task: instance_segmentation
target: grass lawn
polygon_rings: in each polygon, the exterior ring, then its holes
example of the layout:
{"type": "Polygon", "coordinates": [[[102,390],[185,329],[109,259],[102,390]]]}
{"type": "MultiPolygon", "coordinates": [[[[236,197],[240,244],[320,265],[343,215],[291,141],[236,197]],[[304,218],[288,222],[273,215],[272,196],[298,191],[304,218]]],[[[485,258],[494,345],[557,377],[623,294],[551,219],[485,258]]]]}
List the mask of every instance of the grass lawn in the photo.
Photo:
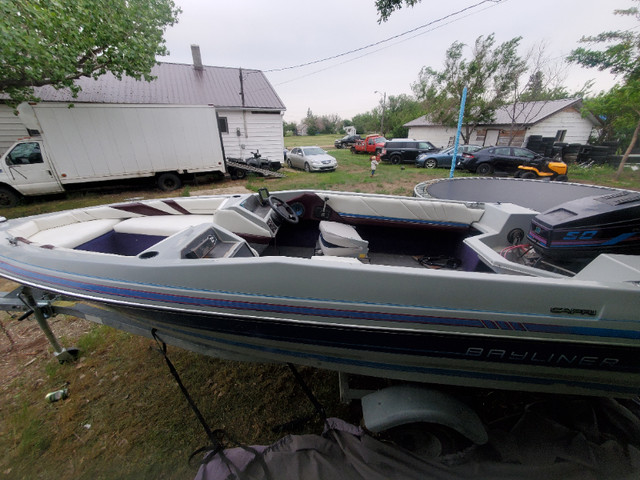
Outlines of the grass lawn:
{"type": "MultiPolygon", "coordinates": [[[[18,322],[17,317],[2,313],[0,339],[1,362],[0,431],[0,479],[41,478],[107,479],[191,479],[198,468],[187,464],[188,454],[207,443],[206,437],[171,376],[153,341],[61,315],[52,320],[52,328],[65,346],[78,346],[82,352],[78,362],[68,365],[57,364],[41,331],[32,320],[18,322]],[[63,387],[69,388],[69,398],[52,404],[45,402],[45,394],[63,387]]],[[[224,428],[232,437],[248,444],[270,443],[284,434],[272,431],[272,427],[312,413],[313,409],[287,369],[283,366],[228,362],[169,347],[169,353],[186,386],[212,428],[224,428]]],[[[190,195],[242,186],[254,191],[265,185],[272,191],[301,188],[412,195],[414,184],[431,179],[449,177],[448,169],[417,169],[412,165],[381,164],[375,177],[371,179],[369,157],[331,148],[336,136],[285,137],[285,145],[289,148],[298,145],[318,145],[327,148],[340,162],[337,171],[329,173],[309,173],[285,168],[286,177],[281,179],[249,176],[244,180],[185,186],[183,190],[170,194],[148,189],[128,189],[78,192],[65,196],[30,200],[16,208],[0,212],[2,216],[15,217],[120,201],[133,197],[158,197],[190,195]]],[[[337,373],[305,368],[300,371],[330,415],[358,422],[358,414],[338,402],[337,373]]],[[[640,190],[640,172],[628,170],[618,181],[612,168],[600,167],[588,169],[571,168],[569,172],[570,181],[640,190]]],[[[323,425],[313,420],[283,433],[319,433],[323,425]]],[[[0,290],[9,290],[15,285],[0,279],[0,290]]]]}

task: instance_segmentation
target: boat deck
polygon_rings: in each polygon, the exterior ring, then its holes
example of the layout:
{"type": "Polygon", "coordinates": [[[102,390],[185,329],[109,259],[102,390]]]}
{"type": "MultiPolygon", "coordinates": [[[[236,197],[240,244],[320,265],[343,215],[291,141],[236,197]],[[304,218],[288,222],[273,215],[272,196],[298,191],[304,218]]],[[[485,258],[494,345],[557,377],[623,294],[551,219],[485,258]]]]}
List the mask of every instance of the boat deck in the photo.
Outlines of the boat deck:
{"type": "MultiPolygon", "coordinates": [[[[366,264],[377,265],[422,268],[439,268],[460,269],[468,271],[488,271],[478,259],[476,254],[463,244],[462,240],[473,233],[469,231],[449,230],[438,229],[418,231],[410,229],[383,227],[368,225],[358,225],[357,230],[363,238],[369,242],[369,253],[358,261],[366,264]]],[[[262,252],[261,256],[282,256],[306,258],[322,255],[318,242],[319,233],[318,222],[302,222],[294,226],[285,225],[278,234],[277,239],[262,252]]]]}

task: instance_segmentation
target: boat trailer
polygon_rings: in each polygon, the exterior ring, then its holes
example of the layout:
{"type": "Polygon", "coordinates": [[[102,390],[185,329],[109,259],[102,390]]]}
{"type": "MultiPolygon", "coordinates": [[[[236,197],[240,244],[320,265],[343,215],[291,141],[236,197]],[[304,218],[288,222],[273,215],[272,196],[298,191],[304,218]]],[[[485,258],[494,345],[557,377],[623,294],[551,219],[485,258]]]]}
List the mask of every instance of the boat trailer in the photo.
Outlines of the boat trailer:
{"type": "Polygon", "coordinates": [[[258,173],[264,176],[276,177],[277,178],[283,178],[287,175],[275,171],[252,166],[245,163],[227,158],[226,161],[229,173],[233,178],[241,179],[245,177],[247,172],[251,172],[258,173]]]}
{"type": "Polygon", "coordinates": [[[68,315],[101,324],[105,323],[103,319],[113,317],[113,321],[120,315],[109,310],[52,294],[27,286],[21,286],[10,292],[0,292],[0,310],[4,310],[10,313],[23,313],[17,320],[22,321],[33,315],[43,333],[53,348],[55,357],[61,363],[76,361],[80,351],[74,347],[62,347],[49,325],[48,320],[57,315],[68,315]]]}
{"type": "MultiPolygon", "coordinates": [[[[339,376],[340,399],[344,403],[359,399],[362,403],[365,424],[371,431],[380,432],[396,426],[418,422],[430,422],[448,426],[477,444],[484,444],[487,440],[486,431],[474,411],[451,396],[440,392],[428,386],[397,386],[375,390],[351,388],[349,384],[349,375],[341,372],[339,376]]],[[[67,315],[120,329],[149,338],[149,333],[135,328],[120,328],[126,324],[120,314],[107,308],[50,293],[27,286],[20,286],[10,292],[0,292],[0,309],[12,313],[23,313],[17,320],[22,321],[33,316],[53,348],[55,356],[59,363],[73,362],[78,358],[79,350],[74,347],[62,347],[50,327],[47,320],[57,315],[67,315]]]]}

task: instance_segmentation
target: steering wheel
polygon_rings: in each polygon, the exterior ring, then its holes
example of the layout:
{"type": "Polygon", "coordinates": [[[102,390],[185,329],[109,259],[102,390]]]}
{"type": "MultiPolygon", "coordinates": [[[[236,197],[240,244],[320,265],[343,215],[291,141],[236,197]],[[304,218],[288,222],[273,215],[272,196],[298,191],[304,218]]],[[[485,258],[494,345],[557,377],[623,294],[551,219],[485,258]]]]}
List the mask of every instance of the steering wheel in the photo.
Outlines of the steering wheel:
{"type": "Polygon", "coordinates": [[[279,198],[274,196],[269,196],[268,201],[271,208],[280,218],[290,223],[295,224],[299,223],[299,217],[295,211],[286,202],[279,198]]]}

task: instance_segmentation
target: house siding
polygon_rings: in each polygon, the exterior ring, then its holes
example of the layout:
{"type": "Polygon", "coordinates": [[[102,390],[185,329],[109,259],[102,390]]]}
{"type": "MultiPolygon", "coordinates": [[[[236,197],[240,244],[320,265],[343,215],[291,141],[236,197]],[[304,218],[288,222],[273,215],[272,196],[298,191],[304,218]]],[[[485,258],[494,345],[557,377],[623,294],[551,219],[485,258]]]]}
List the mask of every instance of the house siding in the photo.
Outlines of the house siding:
{"type": "MultiPolygon", "coordinates": [[[[574,108],[568,107],[542,120],[526,129],[520,126],[511,142],[511,146],[524,146],[529,136],[534,135],[540,135],[544,137],[556,137],[558,130],[567,130],[563,142],[566,143],[575,143],[586,144],[595,125],[589,118],[583,118],[580,112],[574,108]]],[[[479,126],[471,135],[469,143],[486,146],[501,145],[508,145],[510,138],[510,125],[479,126]],[[495,142],[487,140],[487,130],[499,131],[495,142]]],[[[436,125],[427,126],[410,126],[408,134],[409,138],[425,139],[440,147],[445,147],[450,144],[450,139],[454,137],[456,133],[455,129],[436,125]]]]}
{"type": "Polygon", "coordinates": [[[12,108],[6,105],[0,104],[0,155],[4,154],[9,147],[19,138],[27,136],[28,132],[18,117],[19,116],[14,115],[12,108]]]}
{"type": "Polygon", "coordinates": [[[414,127],[409,127],[408,134],[408,138],[412,138],[422,140],[427,140],[437,147],[441,148],[445,148],[450,145],[450,139],[456,135],[456,129],[440,126],[416,126],[414,127]]]}
{"type": "Polygon", "coordinates": [[[221,133],[224,148],[226,157],[237,158],[249,158],[252,152],[259,150],[262,156],[274,160],[282,160],[284,147],[283,128],[282,116],[278,113],[266,113],[247,111],[243,112],[238,110],[226,110],[218,109],[218,116],[227,118],[228,133],[221,133]]]}
{"type": "Polygon", "coordinates": [[[565,143],[575,143],[586,144],[593,128],[593,123],[587,118],[583,118],[580,112],[572,108],[567,108],[544,120],[531,127],[527,132],[527,138],[531,135],[540,135],[544,137],[555,137],[559,130],[566,130],[566,134],[563,141],[565,143]]]}

